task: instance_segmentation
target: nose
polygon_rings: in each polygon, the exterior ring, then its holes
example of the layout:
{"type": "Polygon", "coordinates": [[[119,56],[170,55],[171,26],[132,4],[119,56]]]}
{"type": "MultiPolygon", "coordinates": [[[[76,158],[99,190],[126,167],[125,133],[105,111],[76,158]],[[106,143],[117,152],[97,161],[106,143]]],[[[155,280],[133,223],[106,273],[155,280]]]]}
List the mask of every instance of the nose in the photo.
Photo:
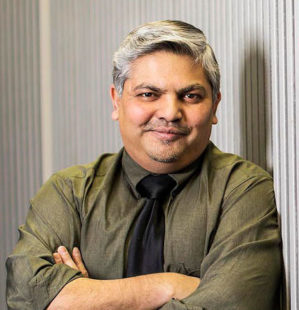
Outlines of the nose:
{"type": "Polygon", "coordinates": [[[182,108],[182,104],[178,98],[174,96],[170,95],[164,97],[164,100],[161,100],[159,106],[157,110],[156,116],[161,119],[165,119],[168,122],[173,122],[178,121],[183,117],[182,108]]]}

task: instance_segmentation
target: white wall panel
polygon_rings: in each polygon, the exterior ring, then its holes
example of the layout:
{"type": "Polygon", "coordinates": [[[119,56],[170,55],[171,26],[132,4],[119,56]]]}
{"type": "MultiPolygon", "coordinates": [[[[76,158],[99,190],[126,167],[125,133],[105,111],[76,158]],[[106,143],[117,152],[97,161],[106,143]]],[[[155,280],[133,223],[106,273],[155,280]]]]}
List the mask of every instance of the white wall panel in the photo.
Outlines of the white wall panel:
{"type": "MultiPolygon", "coordinates": [[[[173,0],[50,0],[32,1],[0,0],[0,57],[1,139],[4,152],[1,151],[0,172],[6,179],[1,196],[5,221],[0,232],[7,236],[4,247],[7,253],[16,239],[15,229],[18,223],[23,220],[29,198],[40,183],[43,166],[44,173],[50,167],[54,171],[73,164],[87,162],[95,159],[101,152],[114,152],[122,145],[117,126],[110,118],[112,108],[109,97],[109,86],[111,82],[112,55],[125,35],[135,26],[149,21],[163,19],[180,19],[191,23],[205,31],[219,61],[222,75],[222,100],[218,112],[219,123],[214,129],[212,139],[223,150],[237,153],[257,163],[274,175],[277,203],[281,218],[286,274],[288,309],[299,310],[299,263],[298,259],[299,239],[298,224],[299,166],[298,151],[299,139],[298,128],[299,108],[296,101],[299,97],[299,1],[291,0],[173,0]],[[42,163],[40,149],[44,150],[42,163]],[[49,9],[43,9],[45,4],[49,4],[49,9]]],[[[0,269],[1,277],[4,271],[0,269]]]]}
{"type": "Polygon", "coordinates": [[[294,31],[298,28],[298,5],[295,13],[295,1],[276,1],[275,6],[272,3],[275,12],[272,16],[274,21],[273,26],[274,34],[272,34],[273,42],[271,52],[272,102],[273,124],[273,150],[274,176],[277,202],[281,215],[283,242],[284,240],[284,252],[287,282],[287,286],[290,293],[290,298],[288,302],[291,309],[299,309],[298,290],[298,269],[299,265],[298,256],[298,243],[299,239],[298,226],[298,196],[299,192],[298,185],[299,184],[298,167],[299,162],[298,155],[298,143],[296,133],[298,134],[298,126],[295,121],[299,115],[296,111],[296,98],[298,98],[298,80],[295,79],[296,73],[298,76],[298,69],[295,65],[298,60],[298,32],[294,31]],[[297,19],[293,17],[297,15],[297,19]]]}

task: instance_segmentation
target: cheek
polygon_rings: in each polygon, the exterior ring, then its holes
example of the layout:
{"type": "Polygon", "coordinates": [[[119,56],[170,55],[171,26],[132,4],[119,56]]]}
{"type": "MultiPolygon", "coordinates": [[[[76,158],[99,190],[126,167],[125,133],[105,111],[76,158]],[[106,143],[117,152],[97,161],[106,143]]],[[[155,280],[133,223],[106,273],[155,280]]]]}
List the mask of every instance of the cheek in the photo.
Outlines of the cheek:
{"type": "Polygon", "coordinates": [[[195,110],[197,111],[192,111],[192,113],[189,113],[188,122],[188,124],[190,127],[201,128],[208,126],[212,124],[212,119],[213,115],[211,111],[212,110],[195,110]]]}
{"type": "Polygon", "coordinates": [[[124,119],[126,123],[130,122],[131,124],[140,125],[141,125],[147,122],[151,119],[152,115],[151,111],[149,109],[137,104],[128,104],[126,108],[123,111],[123,113],[124,119]]]}

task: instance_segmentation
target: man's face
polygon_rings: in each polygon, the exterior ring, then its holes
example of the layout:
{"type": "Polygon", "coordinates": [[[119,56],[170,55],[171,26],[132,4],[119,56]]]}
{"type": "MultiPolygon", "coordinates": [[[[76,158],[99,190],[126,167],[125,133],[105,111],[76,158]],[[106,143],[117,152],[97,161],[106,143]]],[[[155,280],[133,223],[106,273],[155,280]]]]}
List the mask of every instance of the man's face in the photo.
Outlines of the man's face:
{"type": "Polygon", "coordinates": [[[212,124],[217,124],[217,119],[215,114],[220,98],[220,92],[216,102],[212,103],[212,89],[205,75],[201,65],[194,63],[191,57],[183,55],[177,55],[170,52],[159,51],[148,55],[140,57],[131,64],[130,73],[124,85],[123,94],[119,97],[114,86],[111,87],[111,95],[114,109],[112,114],[112,118],[119,121],[120,130],[125,149],[134,160],[145,169],[155,173],[168,173],[180,170],[190,164],[199,157],[207,145],[210,137],[212,124]]]}

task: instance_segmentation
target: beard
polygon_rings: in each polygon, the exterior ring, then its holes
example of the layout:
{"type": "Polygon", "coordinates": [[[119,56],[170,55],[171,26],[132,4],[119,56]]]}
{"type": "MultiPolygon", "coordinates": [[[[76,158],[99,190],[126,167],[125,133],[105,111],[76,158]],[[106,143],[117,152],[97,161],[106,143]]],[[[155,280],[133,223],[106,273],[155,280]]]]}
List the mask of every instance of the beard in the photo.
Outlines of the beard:
{"type": "Polygon", "coordinates": [[[174,143],[173,141],[169,141],[165,140],[160,142],[163,145],[151,145],[151,146],[146,152],[149,157],[155,161],[163,163],[172,163],[178,160],[180,156],[184,153],[184,148],[178,149],[174,143]]]}
{"type": "MultiPolygon", "coordinates": [[[[164,140],[151,144],[147,151],[148,156],[155,161],[163,163],[171,163],[177,161],[180,156],[184,151],[184,149],[180,144],[179,140],[174,141],[172,140],[164,140]]],[[[144,132],[154,131],[158,128],[162,127],[167,128],[169,127],[175,130],[175,132],[182,135],[182,137],[188,135],[192,130],[187,126],[183,126],[176,122],[168,122],[163,119],[157,119],[146,123],[143,127],[144,132]]]]}

